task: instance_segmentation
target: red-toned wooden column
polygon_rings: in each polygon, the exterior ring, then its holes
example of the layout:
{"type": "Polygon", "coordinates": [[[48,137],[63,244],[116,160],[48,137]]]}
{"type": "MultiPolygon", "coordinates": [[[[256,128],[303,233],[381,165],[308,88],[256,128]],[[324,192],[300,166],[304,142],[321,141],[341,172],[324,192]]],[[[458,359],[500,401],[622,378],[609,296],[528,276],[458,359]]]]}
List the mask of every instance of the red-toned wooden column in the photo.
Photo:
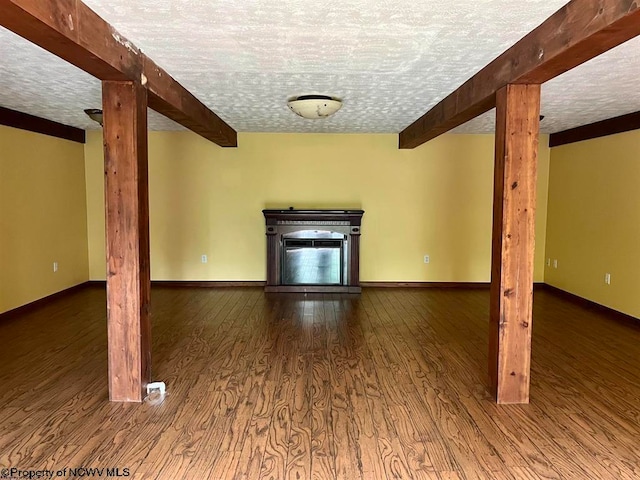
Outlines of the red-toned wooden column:
{"type": "Polygon", "coordinates": [[[489,367],[491,387],[497,403],[529,403],[529,393],[532,321],[534,248],[537,162],[539,131],[540,85],[515,85],[506,86],[496,93],[496,120],[493,225],[489,355],[489,367]]]}
{"type": "Polygon", "coordinates": [[[145,394],[146,386],[150,379],[151,354],[149,305],[150,289],[147,118],[147,91],[135,82],[103,81],[103,97],[105,172],[107,281],[108,341],[109,377],[109,397],[111,401],[130,402],[141,402],[145,394]]]}

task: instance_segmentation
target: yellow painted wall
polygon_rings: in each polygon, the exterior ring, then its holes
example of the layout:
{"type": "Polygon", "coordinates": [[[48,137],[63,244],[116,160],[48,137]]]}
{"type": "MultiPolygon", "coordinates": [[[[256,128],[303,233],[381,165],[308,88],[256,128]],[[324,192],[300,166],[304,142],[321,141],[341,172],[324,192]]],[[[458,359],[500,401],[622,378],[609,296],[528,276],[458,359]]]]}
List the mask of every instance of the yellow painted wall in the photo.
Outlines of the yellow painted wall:
{"type": "MultiPolygon", "coordinates": [[[[150,177],[150,227],[152,278],[176,280],[265,280],[265,242],[263,208],[335,208],[347,207],[364,209],[360,278],[364,281],[489,281],[492,208],[493,135],[445,135],[414,150],[398,150],[396,135],[279,134],[257,133],[239,135],[239,149],[222,149],[190,132],[151,132],[149,139],[150,177]],[[431,255],[431,264],[423,264],[424,254],[431,255]],[[202,254],[208,255],[208,264],[201,264],[202,254]]],[[[104,279],[104,217],[102,140],[99,132],[90,132],[85,148],[89,239],[90,275],[92,279],[104,279]]],[[[544,240],[545,234],[549,151],[544,137],[540,146],[538,236],[544,240]]],[[[539,240],[536,255],[536,281],[543,280],[544,242],[539,240]]]]}
{"type": "Polygon", "coordinates": [[[8,127],[0,126],[0,313],[4,312],[88,280],[87,237],[84,166],[84,152],[81,144],[8,127]],[[60,263],[58,273],[53,272],[53,261],[60,263]]]}
{"type": "Polygon", "coordinates": [[[545,282],[598,303],[640,318],[640,130],[553,148],[551,155],[546,256],[552,260],[552,265],[546,267],[545,282]],[[606,285],[604,281],[605,273],[611,273],[611,285],[606,285]],[[558,260],[558,268],[553,268],[553,259],[558,260]]]}

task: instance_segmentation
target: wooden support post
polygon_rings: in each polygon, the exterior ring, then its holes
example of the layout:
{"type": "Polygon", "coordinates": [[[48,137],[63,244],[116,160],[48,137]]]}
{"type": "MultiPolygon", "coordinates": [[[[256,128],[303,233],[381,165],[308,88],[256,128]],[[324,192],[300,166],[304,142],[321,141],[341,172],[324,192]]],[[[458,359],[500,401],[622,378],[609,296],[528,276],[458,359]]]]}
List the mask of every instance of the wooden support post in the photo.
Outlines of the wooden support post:
{"type": "Polygon", "coordinates": [[[0,0],[0,26],[8,29],[103,81],[126,81],[141,82],[148,91],[148,106],[198,134],[224,147],[237,147],[237,133],[219,117],[175,80],[171,75],[146,56],[134,45],[80,0],[0,0]]]}
{"type": "Polygon", "coordinates": [[[141,402],[144,398],[146,386],[150,379],[151,352],[149,307],[150,289],[147,128],[147,91],[138,83],[126,81],[103,81],[106,224],[108,343],[109,371],[109,396],[111,401],[132,402],[141,402]]]}
{"type": "Polygon", "coordinates": [[[493,224],[489,359],[489,368],[492,391],[498,403],[528,403],[531,348],[534,250],[537,161],[539,134],[540,85],[510,84],[498,90],[496,100],[496,118],[493,224]]]}
{"type": "Polygon", "coordinates": [[[640,34],[640,2],[632,0],[571,0],[541,24],[477,73],[400,133],[399,148],[414,148],[476,117],[496,106],[495,95],[500,89],[509,84],[541,84],[615,47],[640,34]]]}

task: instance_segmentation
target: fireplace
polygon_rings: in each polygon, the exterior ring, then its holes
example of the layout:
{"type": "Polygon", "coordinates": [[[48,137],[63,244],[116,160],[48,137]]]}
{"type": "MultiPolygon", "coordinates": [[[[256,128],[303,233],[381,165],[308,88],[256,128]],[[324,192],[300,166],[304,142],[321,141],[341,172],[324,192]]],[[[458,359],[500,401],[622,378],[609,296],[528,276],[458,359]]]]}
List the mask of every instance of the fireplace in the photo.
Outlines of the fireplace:
{"type": "Polygon", "coordinates": [[[332,292],[359,293],[361,289],[359,283],[359,242],[361,231],[361,221],[364,211],[360,210],[263,210],[266,223],[267,249],[267,279],[265,292],[332,292]]]}

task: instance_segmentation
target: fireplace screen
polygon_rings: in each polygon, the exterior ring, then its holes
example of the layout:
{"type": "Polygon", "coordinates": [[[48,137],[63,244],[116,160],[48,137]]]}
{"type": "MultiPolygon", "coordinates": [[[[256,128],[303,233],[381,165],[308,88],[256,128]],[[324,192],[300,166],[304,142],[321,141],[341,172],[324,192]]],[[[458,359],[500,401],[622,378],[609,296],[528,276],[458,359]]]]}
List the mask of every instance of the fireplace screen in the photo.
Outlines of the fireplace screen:
{"type": "Polygon", "coordinates": [[[319,231],[302,231],[283,237],[283,245],[282,268],[284,285],[342,285],[344,278],[344,247],[346,240],[346,236],[335,232],[319,231]]]}
{"type": "Polygon", "coordinates": [[[263,210],[266,226],[267,248],[267,273],[265,292],[302,292],[361,293],[359,278],[359,250],[363,210],[297,210],[290,208],[286,210],[263,210]]]}

